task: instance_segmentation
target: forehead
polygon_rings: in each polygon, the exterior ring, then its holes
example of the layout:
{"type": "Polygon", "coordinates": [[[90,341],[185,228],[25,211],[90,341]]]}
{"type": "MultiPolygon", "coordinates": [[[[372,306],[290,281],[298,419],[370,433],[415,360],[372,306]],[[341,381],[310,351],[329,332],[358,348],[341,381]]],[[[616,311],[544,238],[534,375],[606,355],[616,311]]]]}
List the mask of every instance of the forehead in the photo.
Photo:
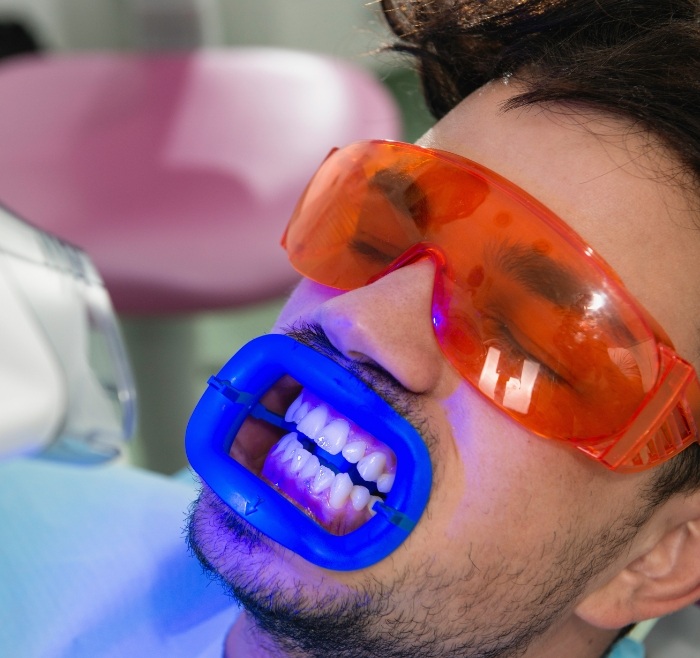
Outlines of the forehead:
{"type": "Polygon", "coordinates": [[[660,145],[652,143],[647,135],[612,117],[564,108],[544,108],[536,106],[503,111],[501,105],[519,90],[496,81],[474,93],[438,123],[420,140],[420,144],[453,152],[474,160],[510,179],[548,206],[584,238],[616,271],[627,287],[668,333],[681,355],[699,365],[698,342],[700,270],[696,263],[700,248],[700,232],[695,225],[690,202],[678,183],[669,181],[676,164],[660,145]]]}

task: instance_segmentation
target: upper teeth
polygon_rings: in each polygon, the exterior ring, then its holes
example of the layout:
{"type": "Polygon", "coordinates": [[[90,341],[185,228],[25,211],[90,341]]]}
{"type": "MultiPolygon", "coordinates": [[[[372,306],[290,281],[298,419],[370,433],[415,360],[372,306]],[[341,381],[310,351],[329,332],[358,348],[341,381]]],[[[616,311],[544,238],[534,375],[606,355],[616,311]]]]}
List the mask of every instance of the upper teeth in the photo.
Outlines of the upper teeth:
{"type": "Polygon", "coordinates": [[[350,463],[356,463],[364,456],[366,449],[365,443],[361,441],[354,441],[345,445],[342,450],[343,457],[350,463]]]}
{"type": "Polygon", "coordinates": [[[302,397],[300,394],[289,407],[285,415],[285,420],[288,422],[295,422],[296,412],[301,407],[302,401],[302,397]]]}
{"type": "Polygon", "coordinates": [[[315,440],[319,436],[319,432],[325,427],[328,419],[328,410],[322,405],[311,410],[297,422],[297,429],[310,438],[315,440]]]}
{"type": "Polygon", "coordinates": [[[374,452],[367,455],[360,460],[357,465],[357,469],[362,478],[368,481],[376,481],[382,475],[386,462],[386,456],[382,453],[378,452],[374,452]]]}
{"type": "MultiPolygon", "coordinates": [[[[361,477],[368,482],[376,482],[378,491],[388,493],[392,487],[395,475],[387,470],[387,454],[378,450],[372,450],[368,442],[355,435],[349,422],[345,419],[336,417],[325,404],[311,404],[305,400],[302,392],[289,407],[285,415],[285,420],[290,423],[296,423],[297,430],[315,442],[318,446],[331,455],[336,455],[342,451],[343,457],[349,462],[357,465],[357,469],[361,477]]],[[[331,506],[341,505],[339,501],[343,498],[343,505],[350,496],[354,504],[363,507],[367,504],[364,493],[367,489],[348,486],[349,476],[336,481],[341,474],[335,475],[332,470],[321,465],[317,456],[304,449],[296,434],[292,432],[283,438],[274,449],[273,454],[282,452],[281,461],[285,462],[290,461],[290,471],[304,480],[313,479],[310,486],[314,493],[319,493],[331,486],[330,500],[331,506]]]]}
{"type": "Polygon", "coordinates": [[[378,491],[384,493],[388,493],[391,489],[393,485],[395,478],[395,474],[391,473],[384,473],[377,478],[377,487],[378,491]]]}
{"type": "Polygon", "coordinates": [[[310,436],[319,446],[332,455],[339,454],[346,444],[350,430],[349,423],[342,419],[335,419],[328,424],[315,436],[310,436]]]}
{"type": "Polygon", "coordinates": [[[301,394],[292,404],[285,415],[285,421],[297,424],[297,430],[305,435],[326,451],[333,455],[339,454],[346,444],[351,427],[346,420],[329,418],[329,410],[325,405],[321,404],[312,408],[308,402],[303,402],[301,394]]]}

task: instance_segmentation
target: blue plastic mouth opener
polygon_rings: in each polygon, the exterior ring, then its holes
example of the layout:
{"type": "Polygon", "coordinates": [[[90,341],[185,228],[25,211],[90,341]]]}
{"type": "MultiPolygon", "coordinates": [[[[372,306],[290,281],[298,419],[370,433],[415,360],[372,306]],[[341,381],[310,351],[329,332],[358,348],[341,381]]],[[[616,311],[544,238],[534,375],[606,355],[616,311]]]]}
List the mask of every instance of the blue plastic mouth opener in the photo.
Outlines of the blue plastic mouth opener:
{"type": "Polygon", "coordinates": [[[417,430],[378,395],[336,362],[287,336],[272,334],[254,339],[237,352],[209,382],[189,421],[186,434],[186,450],[191,465],[207,485],[238,515],[271,539],[311,562],[324,568],[341,571],[365,568],[385,558],[403,543],[418,522],[430,495],[432,472],[428,450],[417,430]],[[293,431],[296,426],[263,406],[260,398],[286,374],[346,417],[390,447],[398,460],[395,481],[384,502],[376,502],[373,508],[376,514],[359,528],[344,535],[333,535],[271,486],[230,456],[230,450],[243,423],[249,417],[260,420],[287,431],[293,431]]]}

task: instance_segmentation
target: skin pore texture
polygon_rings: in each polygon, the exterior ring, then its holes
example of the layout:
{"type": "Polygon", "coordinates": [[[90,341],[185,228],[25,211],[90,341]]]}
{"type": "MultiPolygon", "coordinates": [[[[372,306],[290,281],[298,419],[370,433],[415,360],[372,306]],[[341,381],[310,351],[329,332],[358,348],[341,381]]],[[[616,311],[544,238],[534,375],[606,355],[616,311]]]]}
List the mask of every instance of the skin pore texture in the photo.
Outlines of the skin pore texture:
{"type": "MultiPolygon", "coordinates": [[[[189,526],[191,543],[203,562],[216,572],[247,609],[233,627],[227,642],[227,656],[449,656],[492,658],[497,656],[600,657],[622,626],[690,603],[699,592],[668,585],[663,603],[648,583],[672,572],[683,538],[699,530],[688,522],[700,515],[697,502],[674,498],[650,515],[640,500],[653,475],[649,472],[623,476],[608,471],[569,447],[535,437],[501,413],[461,379],[444,358],[434,338],[430,317],[433,265],[424,260],[395,271],[367,287],[344,293],[303,280],[291,297],[274,329],[316,346],[316,330],[325,333],[340,360],[404,412],[423,435],[430,450],[434,477],[433,491],[425,514],[405,543],[388,558],[362,571],[333,572],[314,566],[262,536],[236,517],[205,485],[189,526]]],[[[533,107],[502,112],[502,104],[519,89],[512,83],[492,82],[465,100],[423,137],[420,144],[454,152],[479,162],[517,183],[560,215],[613,266],[632,293],[664,327],[680,353],[698,368],[696,322],[700,275],[694,262],[700,243],[682,187],[667,181],[674,164],[648,137],[623,122],[578,109],[533,107]]]]}

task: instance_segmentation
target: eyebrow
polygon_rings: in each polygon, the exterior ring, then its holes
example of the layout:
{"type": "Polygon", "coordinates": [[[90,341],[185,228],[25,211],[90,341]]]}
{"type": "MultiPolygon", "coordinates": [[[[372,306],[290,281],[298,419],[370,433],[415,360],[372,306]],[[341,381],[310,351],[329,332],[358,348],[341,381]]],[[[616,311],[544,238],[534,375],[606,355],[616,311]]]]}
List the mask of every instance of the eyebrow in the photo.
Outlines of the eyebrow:
{"type": "Polygon", "coordinates": [[[560,307],[568,307],[577,305],[590,293],[590,289],[578,275],[565,265],[554,260],[532,246],[519,243],[500,242],[489,245],[485,251],[485,258],[503,272],[511,276],[531,292],[560,307]]]}
{"type": "Polygon", "coordinates": [[[428,202],[425,192],[412,176],[401,171],[389,168],[385,168],[376,172],[369,181],[369,187],[380,191],[386,200],[400,213],[409,216],[420,230],[424,230],[428,220],[428,202]]]}
{"type": "MultiPolygon", "coordinates": [[[[485,257],[500,270],[522,284],[531,292],[560,307],[570,307],[580,304],[591,292],[590,287],[572,269],[561,263],[554,260],[531,245],[520,243],[499,242],[486,247],[485,257]]],[[[420,230],[424,229],[428,221],[429,211],[427,198],[420,184],[411,176],[399,170],[385,168],[376,172],[369,181],[369,186],[380,191],[384,197],[399,213],[409,216],[420,230]]],[[[375,257],[377,254],[366,254],[375,257]]]]}

